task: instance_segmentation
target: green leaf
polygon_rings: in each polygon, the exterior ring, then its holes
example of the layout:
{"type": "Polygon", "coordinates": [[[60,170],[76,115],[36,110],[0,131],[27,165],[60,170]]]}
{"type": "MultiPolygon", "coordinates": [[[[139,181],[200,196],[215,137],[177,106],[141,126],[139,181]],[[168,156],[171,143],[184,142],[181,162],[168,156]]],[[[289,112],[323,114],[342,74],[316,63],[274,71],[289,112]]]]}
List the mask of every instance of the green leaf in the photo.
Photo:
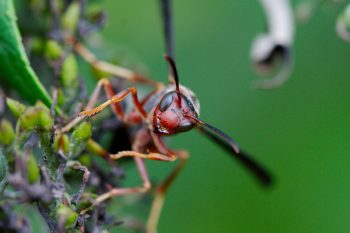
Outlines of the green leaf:
{"type": "Polygon", "coordinates": [[[0,83],[3,84],[8,85],[19,93],[24,99],[33,104],[39,99],[47,106],[51,106],[51,100],[49,95],[41,83],[30,65],[29,61],[24,49],[16,22],[17,18],[15,14],[14,6],[12,0],[0,0],[0,71],[1,69],[0,78],[0,83]]]}

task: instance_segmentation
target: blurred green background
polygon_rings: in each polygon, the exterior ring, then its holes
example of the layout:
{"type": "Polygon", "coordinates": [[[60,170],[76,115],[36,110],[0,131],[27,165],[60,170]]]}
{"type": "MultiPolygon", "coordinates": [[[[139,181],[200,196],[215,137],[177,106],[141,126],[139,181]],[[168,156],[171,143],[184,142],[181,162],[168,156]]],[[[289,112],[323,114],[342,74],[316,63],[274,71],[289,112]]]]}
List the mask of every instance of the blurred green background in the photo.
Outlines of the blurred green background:
{"type": "MultiPolygon", "coordinates": [[[[247,233],[263,232],[270,233],[306,232],[311,233],[350,232],[350,140],[350,91],[350,45],[342,41],[335,33],[335,20],[345,5],[324,4],[307,23],[298,24],[294,48],[295,69],[290,80],[281,88],[270,91],[256,91],[251,88],[252,82],[260,77],[252,68],[249,57],[251,43],[255,35],[266,28],[264,14],[258,1],[234,0],[212,1],[208,0],[198,1],[175,0],[174,4],[175,20],[176,55],[181,83],[191,88],[201,101],[201,118],[213,124],[235,138],[241,146],[270,169],[277,179],[274,188],[265,190],[258,185],[253,178],[222,150],[195,131],[173,137],[169,141],[171,148],[187,148],[192,155],[188,164],[168,193],[159,228],[160,233],[211,233],[224,232],[247,233]]],[[[158,1],[147,1],[133,0],[123,1],[105,0],[104,4],[108,12],[109,22],[103,33],[107,42],[106,47],[120,56],[126,56],[134,63],[144,64],[151,76],[166,83],[166,65],[162,57],[164,50],[158,1]]],[[[147,163],[152,179],[160,181],[175,164],[151,161],[147,163]]],[[[128,179],[136,179],[131,170],[128,179]]]]}

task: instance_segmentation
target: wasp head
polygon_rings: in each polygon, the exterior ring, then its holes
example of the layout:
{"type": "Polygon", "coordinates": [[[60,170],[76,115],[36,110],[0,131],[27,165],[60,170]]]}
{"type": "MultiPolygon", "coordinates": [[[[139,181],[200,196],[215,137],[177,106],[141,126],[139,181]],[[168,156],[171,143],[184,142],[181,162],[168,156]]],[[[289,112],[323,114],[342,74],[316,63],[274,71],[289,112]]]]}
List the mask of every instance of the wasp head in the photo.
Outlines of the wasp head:
{"type": "Polygon", "coordinates": [[[190,93],[188,96],[178,92],[174,90],[169,92],[165,94],[157,106],[154,112],[153,119],[153,130],[156,134],[165,135],[170,135],[178,133],[187,131],[191,129],[196,125],[196,121],[192,118],[198,118],[199,110],[199,104],[197,100],[192,93],[188,90],[185,91],[190,93]]]}

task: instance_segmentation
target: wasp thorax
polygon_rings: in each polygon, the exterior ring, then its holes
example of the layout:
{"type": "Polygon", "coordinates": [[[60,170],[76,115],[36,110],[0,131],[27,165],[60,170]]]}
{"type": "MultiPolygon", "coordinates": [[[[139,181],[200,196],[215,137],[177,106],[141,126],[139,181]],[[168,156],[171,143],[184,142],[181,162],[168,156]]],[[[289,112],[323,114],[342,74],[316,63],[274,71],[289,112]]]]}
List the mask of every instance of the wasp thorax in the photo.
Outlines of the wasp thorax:
{"type": "Polygon", "coordinates": [[[198,103],[193,103],[192,96],[188,97],[181,93],[177,93],[176,91],[171,91],[164,95],[156,108],[154,112],[153,121],[153,129],[155,133],[160,134],[169,135],[190,130],[195,126],[196,122],[191,117],[198,118],[198,111],[195,106],[198,103]]]}

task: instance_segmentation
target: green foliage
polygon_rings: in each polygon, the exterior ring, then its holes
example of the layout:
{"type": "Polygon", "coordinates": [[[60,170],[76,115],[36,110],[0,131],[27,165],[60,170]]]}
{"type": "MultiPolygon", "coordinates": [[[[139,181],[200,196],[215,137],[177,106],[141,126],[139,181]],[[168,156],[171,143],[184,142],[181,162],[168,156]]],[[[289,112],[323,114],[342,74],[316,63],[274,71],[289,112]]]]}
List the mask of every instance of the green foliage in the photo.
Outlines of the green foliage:
{"type": "MultiPolygon", "coordinates": [[[[0,222],[20,222],[27,225],[0,224],[0,232],[19,231],[30,232],[30,217],[16,210],[24,204],[39,213],[51,232],[79,232],[82,227],[107,229],[109,224],[113,224],[114,218],[106,214],[97,223],[90,215],[101,215],[101,207],[94,208],[94,200],[102,193],[107,192],[110,185],[116,185],[117,178],[113,172],[118,167],[114,164],[105,167],[106,162],[99,157],[93,158],[94,153],[89,152],[87,147],[92,135],[92,127],[89,121],[82,121],[76,117],[77,111],[81,111],[86,102],[87,94],[84,90],[84,81],[79,80],[80,76],[95,76],[92,72],[81,69],[69,38],[77,37],[78,29],[81,20],[89,20],[86,12],[81,18],[81,2],[77,1],[66,2],[58,0],[49,3],[58,3],[51,6],[45,1],[24,1],[20,3],[26,11],[17,13],[20,17],[25,15],[25,19],[18,26],[12,0],[0,1],[0,69],[1,99],[4,92],[6,96],[5,110],[1,109],[0,114],[0,222]],[[20,30],[28,43],[23,44],[18,30],[29,26],[33,28],[40,28],[40,30],[20,30]],[[39,80],[38,76],[48,84],[53,96],[52,100],[43,85],[39,80]],[[18,95],[12,95],[10,89],[16,91],[23,100],[18,100],[18,95]],[[30,64],[38,68],[35,73],[30,64]],[[92,181],[89,179],[92,174],[92,181]]],[[[89,22],[94,29],[102,25],[96,26],[89,22]]]]}
{"type": "Polygon", "coordinates": [[[16,22],[16,16],[12,0],[1,0],[0,4],[0,68],[1,72],[0,77],[0,83],[8,85],[15,90],[26,100],[32,104],[39,100],[43,101],[47,106],[51,106],[51,101],[50,97],[33,70],[28,59],[21,41],[21,37],[16,22]]]}
{"type": "Polygon", "coordinates": [[[62,81],[62,85],[65,87],[77,87],[78,81],[78,64],[76,59],[74,55],[73,54],[69,54],[65,59],[62,65],[61,75],[62,81]]]}
{"type": "Polygon", "coordinates": [[[35,106],[29,107],[20,115],[19,120],[19,126],[21,131],[40,130],[50,130],[53,125],[53,120],[51,116],[50,117],[50,112],[48,108],[38,102],[35,106]]]}

